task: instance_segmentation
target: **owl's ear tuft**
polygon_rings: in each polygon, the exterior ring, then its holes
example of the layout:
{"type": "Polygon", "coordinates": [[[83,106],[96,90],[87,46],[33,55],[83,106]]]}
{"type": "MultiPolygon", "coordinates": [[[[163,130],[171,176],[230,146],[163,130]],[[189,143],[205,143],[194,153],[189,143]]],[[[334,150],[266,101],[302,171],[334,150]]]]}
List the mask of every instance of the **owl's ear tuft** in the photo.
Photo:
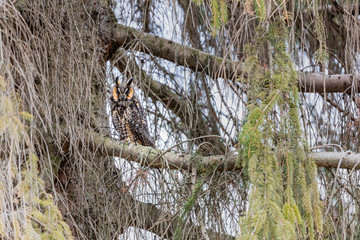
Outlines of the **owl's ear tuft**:
{"type": "Polygon", "coordinates": [[[130,78],[127,83],[127,86],[130,87],[133,81],[133,78],[130,78]]]}
{"type": "Polygon", "coordinates": [[[118,85],[120,85],[120,80],[118,75],[115,80],[115,84],[118,85]]]}

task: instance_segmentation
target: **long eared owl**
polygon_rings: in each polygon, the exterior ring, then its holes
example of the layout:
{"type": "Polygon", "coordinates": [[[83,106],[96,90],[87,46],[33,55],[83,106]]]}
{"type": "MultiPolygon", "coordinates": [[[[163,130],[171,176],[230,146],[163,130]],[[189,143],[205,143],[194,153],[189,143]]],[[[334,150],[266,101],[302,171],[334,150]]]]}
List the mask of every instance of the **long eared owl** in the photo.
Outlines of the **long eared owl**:
{"type": "Polygon", "coordinates": [[[119,134],[121,140],[123,140],[138,143],[145,146],[150,146],[154,147],[154,142],[149,133],[145,114],[142,108],[138,99],[134,93],[134,89],[131,84],[133,80],[132,78],[125,83],[120,83],[119,77],[117,77],[115,82],[115,86],[113,87],[112,96],[110,99],[112,119],[115,128],[119,134]]]}

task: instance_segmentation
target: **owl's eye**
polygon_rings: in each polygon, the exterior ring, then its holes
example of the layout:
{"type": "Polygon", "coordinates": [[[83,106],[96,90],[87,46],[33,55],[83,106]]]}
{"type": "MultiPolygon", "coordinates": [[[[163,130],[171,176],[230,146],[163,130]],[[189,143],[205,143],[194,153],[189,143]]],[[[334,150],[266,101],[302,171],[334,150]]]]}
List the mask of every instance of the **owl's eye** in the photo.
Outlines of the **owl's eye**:
{"type": "Polygon", "coordinates": [[[134,95],[134,91],[132,87],[130,87],[126,89],[126,95],[129,100],[132,99],[133,95],[134,95]]]}

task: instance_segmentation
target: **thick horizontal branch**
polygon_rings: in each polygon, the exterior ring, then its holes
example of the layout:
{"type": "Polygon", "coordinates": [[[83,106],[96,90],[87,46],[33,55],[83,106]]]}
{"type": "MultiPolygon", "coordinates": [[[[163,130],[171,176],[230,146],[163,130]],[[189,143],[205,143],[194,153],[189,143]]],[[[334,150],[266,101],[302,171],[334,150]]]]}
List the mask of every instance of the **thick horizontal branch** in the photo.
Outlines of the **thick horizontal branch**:
{"type": "MultiPolygon", "coordinates": [[[[124,49],[134,49],[134,43],[142,44],[136,50],[167,60],[199,72],[203,72],[209,75],[215,74],[230,79],[237,79],[235,77],[241,74],[242,65],[241,62],[234,61],[218,57],[191,47],[180,44],[173,41],[150,34],[139,31],[133,28],[117,24],[112,31],[112,46],[120,47],[124,49]]],[[[356,92],[360,92],[360,75],[328,75],[316,73],[299,72],[299,89],[304,92],[341,92],[350,91],[352,87],[356,92]]]]}
{"type": "MultiPolygon", "coordinates": [[[[233,154],[227,155],[210,156],[206,157],[195,155],[162,151],[154,148],[124,142],[122,143],[116,140],[95,134],[93,136],[93,141],[90,145],[96,148],[96,153],[105,156],[115,156],[127,159],[127,160],[139,163],[145,166],[156,168],[160,168],[164,167],[172,169],[183,170],[189,171],[194,165],[197,166],[198,171],[202,171],[210,169],[222,171],[241,170],[241,167],[236,165],[237,155],[233,154]]],[[[309,157],[313,159],[315,163],[319,167],[328,167],[360,170],[360,154],[356,154],[348,152],[341,153],[335,152],[322,152],[320,153],[310,153],[309,157]]]]}
{"type": "Polygon", "coordinates": [[[317,165],[323,167],[332,167],[337,168],[337,167],[345,169],[350,169],[359,170],[360,168],[360,154],[356,154],[349,152],[320,152],[316,153],[311,153],[310,155],[314,160],[317,165]]]}
{"type": "Polygon", "coordinates": [[[304,92],[316,92],[321,93],[328,92],[326,93],[335,92],[348,92],[353,89],[355,92],[360,92],[360,75],[342,74],[344,75],[329,75],[317,73],[309,73],[299,72],[299,89],[304,92]]]}

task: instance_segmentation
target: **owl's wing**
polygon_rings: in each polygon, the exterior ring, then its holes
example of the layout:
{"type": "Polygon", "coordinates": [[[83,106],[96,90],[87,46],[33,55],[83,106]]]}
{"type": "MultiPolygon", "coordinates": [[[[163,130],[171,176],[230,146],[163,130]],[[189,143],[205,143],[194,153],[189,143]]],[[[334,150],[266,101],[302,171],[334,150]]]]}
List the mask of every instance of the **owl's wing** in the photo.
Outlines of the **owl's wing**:
{"type": "Polygon", "coordinates": [[[148,128],[146,117],[146,115],[143,110],[137,98],[133,98],[134,104],[131,105],[132,109],[132,116],[130,122],[129,120],[129,125],[130,129],[135,136],[136,140],[140,140],[141,144],[145,146],[149,146],[154,147],[154,141],[151,137],[148,128]]]}
{"type": "Polygon", "coordinates": [[[127,138],[126,132],[126,128],[123,114],[122,112],[122,115],[116,107],[111,98],[110,107],[111,105],[111,111],[112,121],[115,128],[119,136],[119,140],[123,140],[127,138]],[[119,115],[121,114],[122,116],[119,115]]]}

